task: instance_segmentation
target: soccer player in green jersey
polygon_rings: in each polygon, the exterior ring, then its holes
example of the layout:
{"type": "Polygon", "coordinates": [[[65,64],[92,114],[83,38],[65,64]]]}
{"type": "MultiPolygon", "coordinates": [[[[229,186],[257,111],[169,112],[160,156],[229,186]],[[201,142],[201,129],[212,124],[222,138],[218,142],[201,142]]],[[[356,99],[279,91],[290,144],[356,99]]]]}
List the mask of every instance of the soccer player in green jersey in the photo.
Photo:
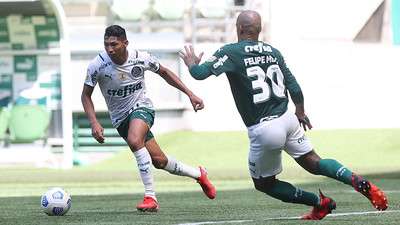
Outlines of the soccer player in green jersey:
{"type": "Polygon", "coordinates": [[[313,207],[312,211],[301,217],[307,220],[318,220],[323,218],[336,208],[336,204],[334,200],[323,195],[320,190],[320,195],[305,191],[289,183],[277,179],[276,176],[282,171],[281,158],[281,153],[284,149],[299,165],[312,174],[330,177],[351,186],[369,199],[374,207],[379,210],[385,210],[388,206],[387,196],[381,190],[369,181],[354,173],[334,159],[321,159],[312,146],[304,131],[313,127],[305,113],[303,96],[300,86],[286,65],[283,57],[277,49],[268,44],[258,40],[261,29],[261,17],[256,11],[244,11],[238,15],[236,23],[238,42],[225,45],[214,53],[212,57],[199,65],[203,54],[196,55],[192,46],[185,46],[185,51],[180,52],[180,56],[184,61],[193,77],[198,80],[203,80],[213,74],[217,76],[225,72],[228,79],[236,106],[247,128],[250,141],[249,160],[249,169],[255,188],[274,198],[287,202],[308,205],[313,207]],[[288,92],[296,108],[294,113],[288,111],[288,92]]]}
{"type": "Polygon", "coordinates": [[[151,163],[157,168],[165,170],[174,175],[186,176],[197,180],[207,197],[211,199],[215,198],[216,194],[215,188],[208,179],[204,167],[195,168],[187,165],[165,154],[160,148],[150,130],[154,122],[155,112],[152,102],[147,96],[144,75],[144,71],[150,71],[159,75],[169,84],[187,95],[195,111],[203,109],[203,101],[187,88],[177,75],[161,64],[157,58],[145,52],[127,48],[129,43],[127,39],[125,29],[117,25],[113,25],[106,28],[104,36],[104,50],[92,60],[88,67],[81,98],[83,106],[91,125],[93,137],[100,143],[104,143],[103,127],[97,120],[91,96],[96,85],[98,84],[106,102],[112,123],[120,135],[127,143],[136,159],[145,192],[143,201],[138,203],[136,207],[139,211],[147,211],[156,212],[159,208],[154,187],[151,163]]]}

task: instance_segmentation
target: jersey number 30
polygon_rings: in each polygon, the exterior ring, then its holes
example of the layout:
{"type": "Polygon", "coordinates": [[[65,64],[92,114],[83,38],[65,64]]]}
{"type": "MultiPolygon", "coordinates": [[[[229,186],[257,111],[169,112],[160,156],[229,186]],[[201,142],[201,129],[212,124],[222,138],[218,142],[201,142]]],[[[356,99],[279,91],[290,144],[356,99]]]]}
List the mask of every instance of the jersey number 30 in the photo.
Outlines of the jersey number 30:
{"type": "Polygon", "coordinates": [[[270,65],[266,72],[259,66],[255,66],[247,68],[246,72],[248,77],[256,77],[256,80],[252,80],[252,86],[253,90],[261,90],[261,92],[253,95],[253,102],[256,104],[268,101],[271,96],[271,89],[275,96],[280,97],[285,97],[285,87],[283,81],[284,77],[278,65],[270,65]],[[270,80],[270,86],[267,82],[267,79],[270,80]]]}

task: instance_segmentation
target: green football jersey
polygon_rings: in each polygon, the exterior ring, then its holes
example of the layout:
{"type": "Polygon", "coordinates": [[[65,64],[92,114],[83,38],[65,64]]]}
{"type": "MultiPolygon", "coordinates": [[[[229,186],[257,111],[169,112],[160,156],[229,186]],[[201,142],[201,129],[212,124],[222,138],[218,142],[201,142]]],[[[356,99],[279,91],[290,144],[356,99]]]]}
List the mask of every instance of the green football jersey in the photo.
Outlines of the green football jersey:
{"type": "Polygon", "coordinates": [[[206,66],[213,74],[217,76],[223,73],[226,73],[237,108],[246,126],[251,126],[258,123],[264,118],[274,118],[282,115],[287,110],[288,102],[288,90],[293,99],[302,97],[301,89],[296,80],[287,67],[281,53],[270,45],[260,41],[243,40],[237,43],[227,44],[214,53],[212,57],[201,65],[206,66]]]}

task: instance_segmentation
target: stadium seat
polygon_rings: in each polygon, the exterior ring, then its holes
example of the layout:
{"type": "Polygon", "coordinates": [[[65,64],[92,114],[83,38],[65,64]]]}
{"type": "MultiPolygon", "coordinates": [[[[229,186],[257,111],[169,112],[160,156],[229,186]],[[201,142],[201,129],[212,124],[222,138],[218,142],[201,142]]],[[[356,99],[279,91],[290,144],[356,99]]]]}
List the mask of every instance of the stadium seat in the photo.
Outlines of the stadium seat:
{"type": "Polygon", "coordinates": [[[31,87],[24,89],[20,91],[14,103],[16,105],[40,105],[46,107],[47,107],[50,101],[51,93],[49,89],[40,87],[39,80],[41,78],[43,78],[43,74],[40,74],[38,80],[31,87]]]}
{"type": "Polygon", "coordinates": [[[5,136],[8,125],[9,112],[6,108],[2,107],[0,107],[0,140],[4,140],[5,138],[5,136]]]}
{"type": "Polygon", "coordinates": [[[11,96],[7,96],[5,97],[0,96],[0,107],[5,107],[9,104],[11,100],[11,96]]]}
{"type": "Polygon", "coordinates": [[[160,15],[162,19],[169,20],[178,20],[183,18],[184,12],[186,7],[185,6],[186,0],[167,0],[169,1],[163,0],[155,0],[154,5],[155,6],[153,6],[156,11],[160,15]]]}
{"type": "Polygon", "coordinates": [[[97,118],[104,128],[104,136],[106,140],[103,144],[98,143],[92,136],[91,131],[91,127],[89,122],[85,113],[73,113],[73,144],[75,152],[112,152],[119,151],[126,148],[126,143],[123,138],[120,137],[116,129],[112,125],[111,121],[109,118],[109,114],[104,112],[95,113],[97,118]],[[121,148],[122,145],[125,148],[121,148]]]}
{"type": "Polygon", "coordinates": [[[30,143],[43,138],[46,142],[47,136],[47,132],[50,121],[50,114],[45,107],[36,105],[16,105],[12,107],[10,114],[9,123],[10,138],[11,142],[18,143],[30,143]]]}
{"type": "Polygon", "coordinates": [[[39,105],[46,106],[47,104],[47,98],[46,96],[41,98],[35,99],[31,99],[21,96],[19,96],[15,101],[15,105],[39,105]]]}
{"type": "Polygon", "coordinates": [[[149,8],[150,4],[150,0],[114,0],[112,4],[111,8],[114,13],[114,14],[118,16],[120,20],[122,20],[137,21],[141,19],[145,11],[149,8]]]}

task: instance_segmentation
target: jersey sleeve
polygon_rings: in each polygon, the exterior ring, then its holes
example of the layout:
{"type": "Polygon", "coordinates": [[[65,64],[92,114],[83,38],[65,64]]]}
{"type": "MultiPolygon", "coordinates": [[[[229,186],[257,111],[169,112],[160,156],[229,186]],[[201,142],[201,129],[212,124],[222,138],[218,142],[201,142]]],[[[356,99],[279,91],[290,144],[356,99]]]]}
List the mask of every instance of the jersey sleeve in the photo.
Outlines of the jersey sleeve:
{"type": "Polygon", "coordinates": [[[216,51],[213,55],[202,64],[202,66],[207,68],[211,73],[217,76],[223,73],[228,72],[231,70],[232,66],[232,61],[229,57],[224,46],[216,51]]]}
{"type": "Polygon", "coordinates": [[[303,103],[304,99],[301,88],[296,79],[287,66],[285,61],[283,57],[279,51],[277,51],[277,53],[278,63],[284,76],[285,84],[286,87],[289,92],[292,99],[295,104],[299,103],[303,103]]]}
{"type": "Polygon", "coordinates": [[[160,68],[160,64],[159,59],[147,52],[146,52],[143,54],[144,58],[144,64],[145,70],[149,70],[156,73],[159,69],[160,68]]]}
{"type": "Polygon", "coordinates": [[[86,78],[84,84],[88,85],[92,87],[95,87],[97,83],[98,71],[97,67],[96,67],[94,62],[90,63],[87,69],[87,73],[86,78]]]}

